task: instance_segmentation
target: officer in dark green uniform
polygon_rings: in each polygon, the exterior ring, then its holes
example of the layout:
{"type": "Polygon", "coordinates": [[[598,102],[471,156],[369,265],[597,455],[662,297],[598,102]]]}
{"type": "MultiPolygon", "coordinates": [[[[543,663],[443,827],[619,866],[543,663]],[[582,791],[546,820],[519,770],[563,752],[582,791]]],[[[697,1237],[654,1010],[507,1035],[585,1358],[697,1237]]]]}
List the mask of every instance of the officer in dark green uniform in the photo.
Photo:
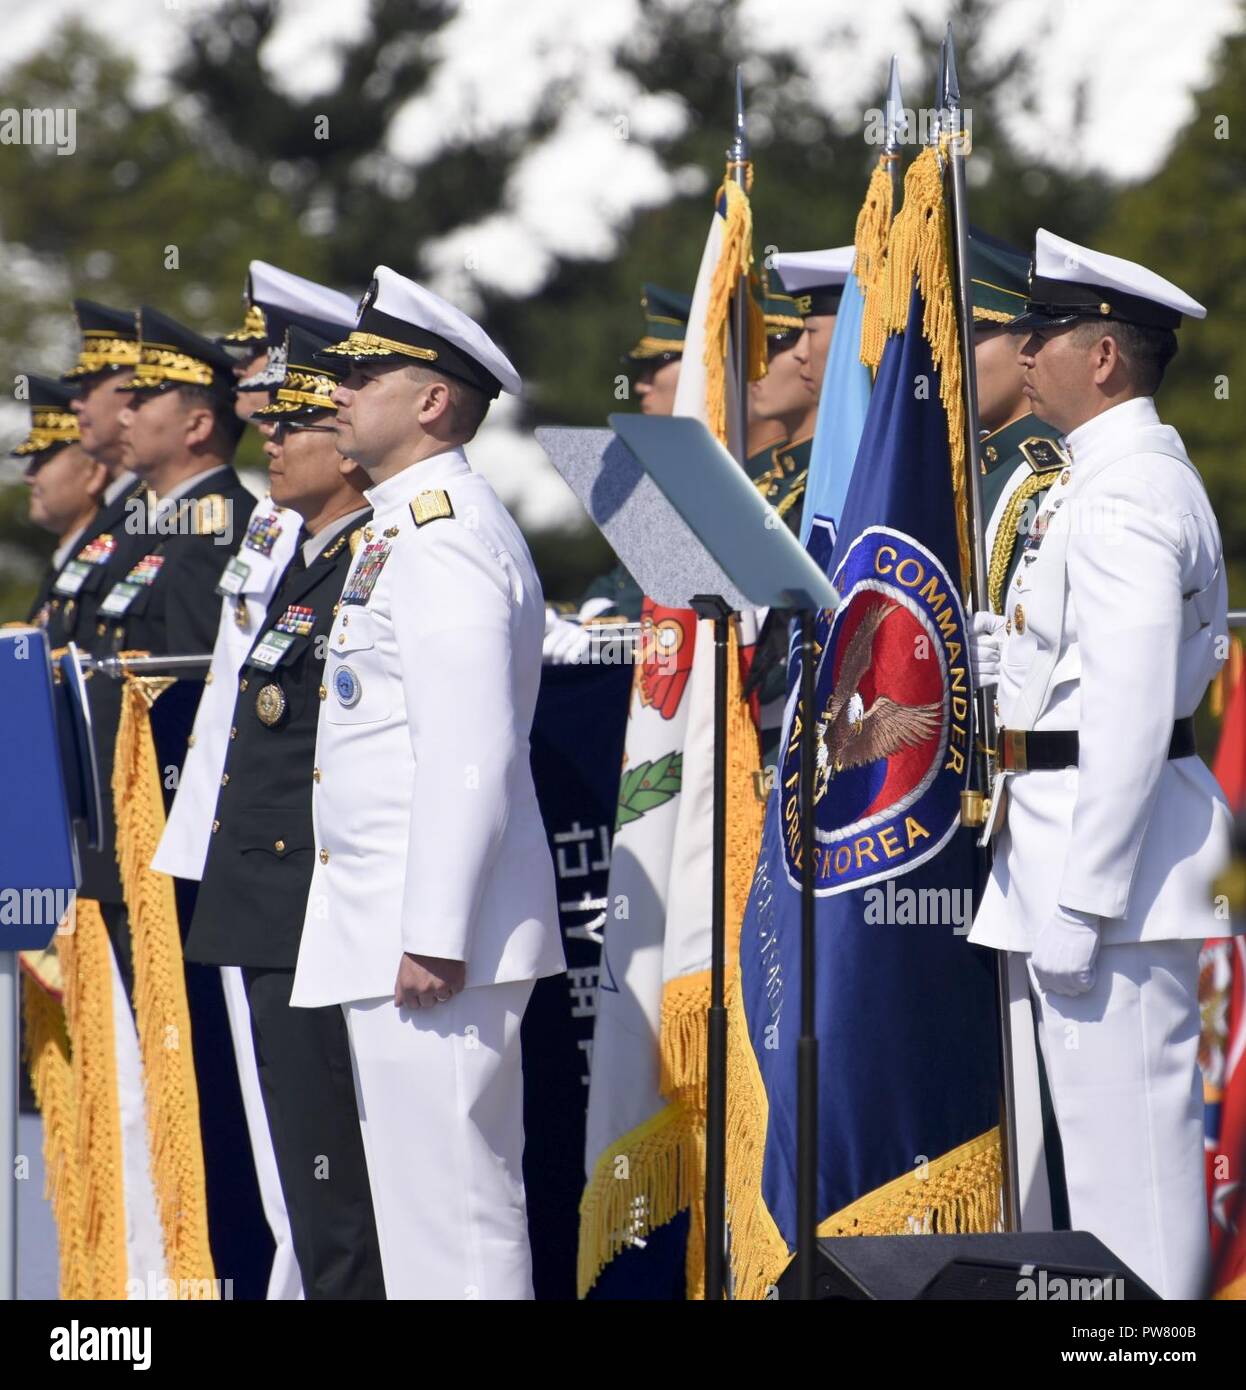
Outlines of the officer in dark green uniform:
{"type": "Polygon", "coordinates": [[[303,516],[300,545],[273,595],[257,641],[242,667],[209,847],[185,952],[189,961],[242,967],[251,1015],[260,1081],[302,1282],[307,1298],[384,1298],[384,1285],[354,1090],[345,1021],[339,1007],[292,1009],[289,1003],[313,866],[312,783],[321,774],[313,768],[326,644],[355,545],[371,514],[362,493],[369,479],[353,465],[344,476],[331,424],[336,408],[331,398],[339,379],[316,361],[315,353],[333,340],[294,327],[287,338],[284,378],[258,416],[276,428],[266,445],[273,501],[303,516]]]}
{"type": "Polygon", "coordinates": [[[1008,326],[1025,308],[1029,275],[1028,255],[974,228],[969,241],[975,338],[975,356],[980,422],[983,431],[980,461],[988,559],[988,590],[992,612],[1001,613],[1003,598],[1024,551],[1024,538],[1051,483],[1068,461],[1058,442],[1058,431],[1034,416],[1023,390],[1024,373],[1017,356],[1022,341],[1008,326]]]}
{"type": "Polygon", "coordinates": [[[107,477],[105,470],[85,453],[81,446],[77,420],[70,407],[74,392],[57,380],[33,374],[26,375],[32,424],[28,435],[10,452],[27,463],[23,475],[30,489],[30,521],[53,534],[59,542],[42,577],[28,616],[30,622],[46,630],[51,649],[65,646],[72,631],[73,602],[56,589],[84,535],[92,526],[107,477]]]}
{"type": "Polygon", "coordinates": [[[766,335],[768,368],[766,376],[750,384],[749,417],[759,422],[771,422],[778,428],[778,439],[751,453],[745,466],[751,481],[797,534],[818,402],[806,390],[800,378],[799,367],[792,353],[804,330],[804,319],[793,297],[786,293],[776,271],[763,269],[759,278],[766,335]]]}

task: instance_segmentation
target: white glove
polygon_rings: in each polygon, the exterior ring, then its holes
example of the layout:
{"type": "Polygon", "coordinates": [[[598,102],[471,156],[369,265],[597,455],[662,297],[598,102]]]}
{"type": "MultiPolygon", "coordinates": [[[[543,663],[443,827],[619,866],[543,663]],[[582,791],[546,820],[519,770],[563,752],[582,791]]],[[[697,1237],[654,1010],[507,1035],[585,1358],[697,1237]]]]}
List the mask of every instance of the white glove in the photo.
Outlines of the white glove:
{"type": "Polygon", "coordinates": [[[546,607],[546,626],[543,647],[543,659],[553,664],[575,664],[583,658],[590,646],[590,636],[578,622],[562,617],[554,609],[546,607]]]}
{"type": "Polygon", "coordinates": [[[1095,964],[1100,942],[1099,928],[1100,918],[1094,915],[1058,906],[1054,914],[1039,931],[1031,957],[1034,978],[1045,992],[1076,997],[1087,992],[1094,986],[1096,973],[1095,964]]]}
{"type": "Polygon", "coordinates": [[[971,626],[970,659],[973,684],[978,688],[998,684],[1005,617],[990,612],[980,611],[973,614],[971,626]]]}

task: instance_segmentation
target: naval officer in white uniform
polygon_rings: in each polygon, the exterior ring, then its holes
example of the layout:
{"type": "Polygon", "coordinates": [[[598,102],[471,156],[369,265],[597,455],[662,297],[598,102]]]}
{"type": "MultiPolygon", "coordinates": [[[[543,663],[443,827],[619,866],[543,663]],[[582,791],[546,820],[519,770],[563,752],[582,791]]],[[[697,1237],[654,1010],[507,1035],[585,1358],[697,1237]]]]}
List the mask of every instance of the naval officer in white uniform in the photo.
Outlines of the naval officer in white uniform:
{"type": "Polygon", "coordinates": [[[1080,247],[1040,229],[1024,325],[1032,332],[1020,350],[1034,411],[1060,429],[1069,459],[1036,515],[1001,615],[976,615],[975,667],[983,683],[996,681],[1005,818],[971,941],[1024,954],[1041,1013],[1040,1038],[1063,1147],[1072,1227],[1093,1232],[1164,1298],[1198,1297],[1205,1289],[1208,1249],[1199,1070],[1198,956],[1202,939],[1225,931],[1214,915],[1209,883],[1227,854],[1230,819],[1223,795],[1194,748],[1192,716],[1227,652],[1227,591],[1219,530],[1205,491],[1176,431],[1160,422],[1152,397],[1176,348],[1175,330],[1184,316],[1203,318],[1205,309],[1175,286],[1141,266],[1080,247]]]}
{"type": "Polygon", "coordinates": [[[382,265],[362,303],[355,331],[324,355],[350,370],[336,393],[338,449],[368,472],[374,517],[354,558],[329,639],[313,777],[313,821],[317,855],[291,1001],[294,1006],[342,1005],[347,1020],[360,1118],[388,1298],[531,1298],[531,1269],[521,1165],[523,1141],[520,1025],[535,979],[564,969],[553,869],[530,770],[529,735],[540,677],[545,611],[539,581],[521,533],[486,481],[472,471],[463,451],[498,391],[521,388],[515,369],[476,323],[430,292],[382,265]]]}

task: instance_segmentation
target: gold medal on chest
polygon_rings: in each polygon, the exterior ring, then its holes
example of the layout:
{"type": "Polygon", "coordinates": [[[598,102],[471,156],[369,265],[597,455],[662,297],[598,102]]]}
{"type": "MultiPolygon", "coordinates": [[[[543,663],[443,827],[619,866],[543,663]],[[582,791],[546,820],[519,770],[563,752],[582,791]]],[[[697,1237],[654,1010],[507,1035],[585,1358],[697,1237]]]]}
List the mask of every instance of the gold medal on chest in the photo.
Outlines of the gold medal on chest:
{"type": "Polygon", "coordinates": [[[280,685],[271,681],[260,688],[256,700],[256,713],[261,722],[268,727],[274,727],[283,719],[287,708],[287,699],[280,685]]]}

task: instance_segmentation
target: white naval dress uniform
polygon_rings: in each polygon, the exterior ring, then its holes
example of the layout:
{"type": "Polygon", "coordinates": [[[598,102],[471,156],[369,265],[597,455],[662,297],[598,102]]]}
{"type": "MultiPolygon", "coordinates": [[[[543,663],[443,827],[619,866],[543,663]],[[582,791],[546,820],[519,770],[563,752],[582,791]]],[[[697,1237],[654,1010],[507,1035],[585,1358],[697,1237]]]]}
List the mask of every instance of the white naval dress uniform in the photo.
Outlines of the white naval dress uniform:
{"type": "Polygon", "coordinates": [[[535,979],[564,970],[553,869],[530,769],[529,736],[540,678],[545,613],[540,585],[522,535],[485,480],[471,471],[461,448],[423,460],[365,492],[375,514],[356,553],[330,637],[313,776],[313,813],[317,852],[291,1002],[297,1007],[341,1003],[348,1023],[361,1124],[388,1298],[531,1298],[531,1268],[521,1164],[523,1141],[519,1025],[535,979]],[[392,996],[403,951],[466,961],[466,989],[433,1008],[396,1008],[392,996]],[[454,514],[416,524],[415,514],[441,491],[454,514]]]}
{"type": "Polygon", "coordinates": [[[1017,773],[1007,777],[1006,825],[997,839],[992,873],[969,938],[977,944],[1027,953],[1058,906],[1101,918],[1096,982],[1077,998],[1043,991],[1030,973],[1041,1012],[1040,1040],[1062,1139],[1072,1226],[1093,1232],[1164,1297],[1198,1297],[1205,1279],[1208,1241],[1202,1153],[1202,1095],[1198,1069],[1198,949],[1203,939],[1225,929],[1214,917],[1209,884],[1227,857],[1230,819],[1222,793],[1200,758],[1167,758],[1174,720],[1193,714],[1223,658],[1227,594],[1219,531],[1204,489],[1176,431],[1160,423],[1151,398],[1137,398],[1112,408],[1073,431],[1064,442],[1072,464],[1055,478],[1008,593],[997,703],[1001,729],[1079,730],[1078,767],[1017,773]]]}
{"type": "MultiPolygon", "coordinates": [[[[294,553],[302,521],[297,513],[278,507],[267,493],[258,501],[247,523],[247,537],[222,576],[222,612],[210,667],[172,807],[152,865],[156,871],[198,882],[206,859],[242,664],[254,643],[272,597],[294,553]],[[269,517],[278,533],[269,540],[252,529],[269,517]]],[[[222,984],[261,1202],[276,1245],[267,1293],[269,1300],[301,1299],[302,1286],[258,1077],[250,1015],[240,968],[221,967],[222,984]]]]}

